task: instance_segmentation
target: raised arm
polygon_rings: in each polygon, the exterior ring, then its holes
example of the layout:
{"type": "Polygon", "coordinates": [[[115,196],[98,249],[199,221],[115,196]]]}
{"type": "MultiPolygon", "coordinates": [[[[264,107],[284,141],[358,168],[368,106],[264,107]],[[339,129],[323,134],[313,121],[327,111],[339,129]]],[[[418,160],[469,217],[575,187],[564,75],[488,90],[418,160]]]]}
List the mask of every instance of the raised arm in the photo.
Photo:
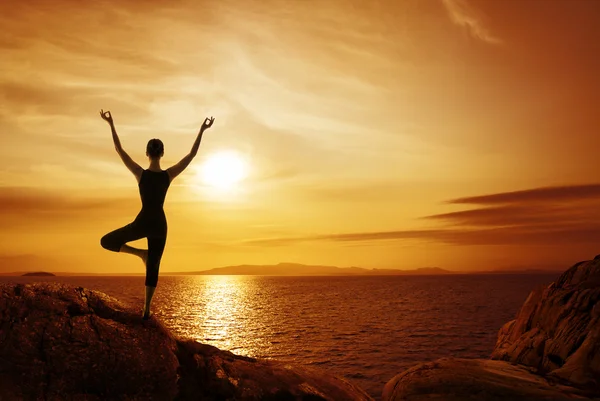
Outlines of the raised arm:
{"type": "Polygon", "coordinates": [[[120,140],[117,134],[112,117],[110,111],[105,112],[101,109],[100,114],[103,119],[108,122],[111,128],[112,136],[115,147],[116,150],[125,165],[134,175],[139,184],[143,169],[135,162],[132,159],[124,150],[121,145],[120,140]]]}
{"type": "Polygon", "coordinates": [[[197,154],[201,142],[202,136],[204,131],[212,126],[214,119],[213,117],[209,118],[206,118],[199,132],[190,152],[178,162],[178,163],[167,169],[169,176],[171,181],[176,177],[182,172],[183,172],[197,154]]]}

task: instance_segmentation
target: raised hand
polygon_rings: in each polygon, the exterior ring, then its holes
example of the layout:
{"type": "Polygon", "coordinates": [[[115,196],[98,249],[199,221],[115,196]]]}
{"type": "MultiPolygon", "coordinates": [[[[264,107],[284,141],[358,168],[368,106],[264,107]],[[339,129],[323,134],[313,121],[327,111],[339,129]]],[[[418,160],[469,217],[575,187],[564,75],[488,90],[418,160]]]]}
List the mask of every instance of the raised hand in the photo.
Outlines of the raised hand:
{"type": "Polygon", "coordinates": [[[110,111],[108,111],[104,112],[101,108],[100,113],[100,114],[103,120],[107,121],[108,123],[112,125],[113,123],[112,115],[111,115],[110,111]]]}
{"type": "Polygon", "coordinates": [[[211,118],[205,118],[205,120],[201,128],[201,131],[203,131],[211,127],[214,121],[214,117],[211,116],[211,118]]]}

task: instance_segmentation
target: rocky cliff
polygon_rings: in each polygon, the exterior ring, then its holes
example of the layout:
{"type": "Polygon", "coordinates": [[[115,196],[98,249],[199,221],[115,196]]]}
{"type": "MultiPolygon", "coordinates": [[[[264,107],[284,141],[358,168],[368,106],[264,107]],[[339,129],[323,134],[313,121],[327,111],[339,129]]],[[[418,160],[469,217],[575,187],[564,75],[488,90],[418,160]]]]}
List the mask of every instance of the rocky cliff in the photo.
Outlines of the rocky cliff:
{"type": "Polygon", "coordinates": [[[515,319],[505,324],[500,331],[492,358],[532,367],[539,373],[561,382],[600,393],[600,255],[593,260],[577,263],[546,288],[538,288],[531,293],[515,319]]]}
{"type": "Polygon", "coordinates": [[[207,345],[175,338],[156,320],[142,321],[137,311],[102,293],[53,283],[28,285],[0,285],[0,400],[195,400],[372,400],[364,391],[340,378],[329,376],[318,370],[294,367],[235,355],[207,345]]]}
{"type": "Polygon", "coordinates": [[[504,361],[477,359],[444,358],[431,362],[419,364],[396,376],[384,386],[382,400],[399,400],[422,401],[428,400],[445,401],[463,401],[467,400],[488,401],[561,401],[587,399],[584,392],[574,388],[550,382],[543,377],[535,374],[528,368],[521,366],[516,366],[504,361]]]}
{"type": "Polygon", "coordinates": [[[490,360],[475,360],[447,358],[418,365],[396,376],[386,384],[383,394],[383,401],[416,400],[434,399],[442,401],[474,399],[482,400],[561,400],[600,397],[600,302],[600,255],[593,260],[577,263],[547,287],[535,289],[529,296],[514,320],[507,323],[500,330],[496,346],[490,360]]]}

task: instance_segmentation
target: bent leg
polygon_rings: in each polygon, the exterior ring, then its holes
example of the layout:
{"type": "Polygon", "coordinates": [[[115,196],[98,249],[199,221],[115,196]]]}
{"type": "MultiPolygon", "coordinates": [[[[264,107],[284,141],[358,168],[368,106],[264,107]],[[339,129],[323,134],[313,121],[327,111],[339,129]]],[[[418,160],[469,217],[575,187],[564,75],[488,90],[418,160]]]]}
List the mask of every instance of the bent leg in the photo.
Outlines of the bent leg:
{"type": "Polygon", "coordinates": [[[131,223],[125,226],[115,230],[107,234],[102,237],[100,242],[102,247],[108,250],[115,252],[120,252],[122,247],[128,242],[140,239],[144,237],[144,233],[141,232],[131,223]]]}

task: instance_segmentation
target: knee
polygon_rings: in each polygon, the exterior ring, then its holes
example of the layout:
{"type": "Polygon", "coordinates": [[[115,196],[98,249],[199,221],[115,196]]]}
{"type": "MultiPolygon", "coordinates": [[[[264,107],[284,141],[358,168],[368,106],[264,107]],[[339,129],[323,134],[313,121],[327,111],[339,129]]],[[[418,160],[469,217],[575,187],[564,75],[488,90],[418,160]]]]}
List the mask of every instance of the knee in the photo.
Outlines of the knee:
{"type": "Polygon", "coordinates": [[[149,287],[153,287],[156,288],[158,279],[158,271],[150,273],[147,273],[145,282],[145,286],[149,287]]]}
{"type": "Polygon", "coordinates": [[[117,252],[120,250],[120,245],[116,244],[111,238],[109,234],[106,234],[101,238],[100,243],[102,247],[108,250],[114,251],[117,252]]]}
{"type": "Polygon", "coordinates": [[[106,235],[105,235],[101,238],[100,242],[101,246],[106,249],[109,249],[109,244],[110,242],[106,235]]]}

